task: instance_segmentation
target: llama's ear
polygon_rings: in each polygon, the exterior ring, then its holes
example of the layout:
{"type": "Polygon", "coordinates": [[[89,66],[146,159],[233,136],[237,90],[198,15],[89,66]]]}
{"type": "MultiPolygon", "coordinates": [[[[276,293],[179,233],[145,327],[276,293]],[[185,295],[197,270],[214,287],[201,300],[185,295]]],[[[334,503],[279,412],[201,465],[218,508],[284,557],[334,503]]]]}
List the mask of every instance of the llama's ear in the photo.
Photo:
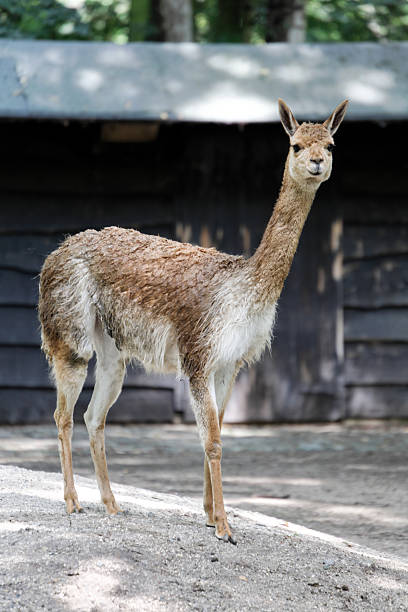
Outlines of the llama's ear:
{"type": "Polygon", "coordinates": [[[342,121],[345,115],[348,104],[348,100],[345,100],[341,103],[340,103],[329,117],[323,124],[332,136],[336,132],[342,121]]]}
{"type": "Polygon", "coordinates": [[[278,101],[280,118],[283,126],[285,130],[289,136],[293,136],[299,125],[294,116],[291,110],[288,106],[283,100],[279,98],[278,101]]]}

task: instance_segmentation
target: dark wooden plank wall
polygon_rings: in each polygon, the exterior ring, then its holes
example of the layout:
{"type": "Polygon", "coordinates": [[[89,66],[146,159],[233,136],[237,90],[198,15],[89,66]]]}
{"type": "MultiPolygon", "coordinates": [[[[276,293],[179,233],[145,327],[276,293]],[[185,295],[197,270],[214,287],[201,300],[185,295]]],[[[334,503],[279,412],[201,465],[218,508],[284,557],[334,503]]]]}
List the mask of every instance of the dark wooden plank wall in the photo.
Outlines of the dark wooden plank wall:
{"type": "Polygon", "coordinates": [[[407,184],[408,164],[405,159],[391,154],[396,141],[400,141],[406,131],[406,124],[389,124],[386,128],[375,124],[359,125],[359,146],[350,147],[343,162],[340,190],[344,206],[344,309],[346,413],[350,417],[408,417],[408,227],[407,184]]]}
{"type": "MultiPolygon", "coordinates": [[[[0,421],[50,420],[55,398],[40,351],[35,308],[38,274],[43,259],[67,233],[114,224],[217,247],[228,252],[251,254],[258,244],[278,193],[288,144],[281,125],[227,126],[178,124],[161,127],[157,140],[149,143],[108,144],[101,141],[99,124],[1,123],[0,224],[0,421]]],[[[367,124],[345,124],[338,133],[333,178],[320,188],[281,299],[273,349],[258,366],[242,373],[235,389],[226,420],[250,422],[339,419],[345,416],[401,415],[407,413],[406,400],[402,401],[407,384],[403,374],[390,376],[389,360],[403,358],[406,345],[406,271],[404,263],[408,218],[405,195],[405,168],[396,167],[388,153],[393,141],[400,138],[401,125],[384,128],[367,124]],[[340,274],[343,243],[345,255],[344,310],[347,395],[347,414],[344,402],[343,351],[343,288],[340,274]],[[373,330],[378,328],[385,337],[373,337],[373,330]],[[383,402],[388,391],[391,403],[383,402]]],[[[128,376],[124,393],[110,414],[119,420],[171,420],[175,411],[190,419],[184,384],[134,371],[128,376]]],[[[84,405],[89,396],[90,376],[80,404],[84,405]]]]}
{"type": "MultiPolygon", "coordinates": [[[[170,237],[175,236],[175,215],[173,199],[169,194],[169,186],[174,180],[171,167],[165,172],[152,145],[119,147],[104,145],[99,138],[100,126],[89,126],[36,123],[2,123],[2,135],[0,185],[1,206],[0,219],[0,423],[51,421],[55,405],[55,394],[45,359],[39,349],[40,341],[36,307],[38,299],[38,275],[45,257],[69,234],[91,227],[99,228],[108,225],[123,225],[170,237]]],[[[146,376],[141,369],[129,369],[119,403],[110,411],[109,419],[115,421],[172,421],[176,412],[184,409],[184,385],[170,377],[146,376]]],[[[93,363],[75,413],[79,417],[89,401],[93,380],[93,363]]]]}

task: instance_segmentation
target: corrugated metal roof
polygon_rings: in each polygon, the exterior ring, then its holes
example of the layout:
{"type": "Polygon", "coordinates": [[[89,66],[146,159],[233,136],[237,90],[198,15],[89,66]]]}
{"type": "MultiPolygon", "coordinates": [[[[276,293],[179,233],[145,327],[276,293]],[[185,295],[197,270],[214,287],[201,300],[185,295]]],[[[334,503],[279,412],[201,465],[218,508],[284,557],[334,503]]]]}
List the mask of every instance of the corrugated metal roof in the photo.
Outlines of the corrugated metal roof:
{"type": "Polygon", "coordinates": [[[14,41],[2,39],[0,43],[0,117],[96,120],[158,120],[239,123],[278,121],[277,98],[282,97],[293,109],[299,119],[322,120],[343,98],[349,98],[351,102],[347,117],[354,120],[367,119],[385,120],[406,119],[408,115],[408,43],[375,44],[370,43],[314,44],[293,45],[282,43],[258,46],[234,44],[200,45],[192,43],[137,43],[120,46],[109,43],[42,41],[14,41]]]}

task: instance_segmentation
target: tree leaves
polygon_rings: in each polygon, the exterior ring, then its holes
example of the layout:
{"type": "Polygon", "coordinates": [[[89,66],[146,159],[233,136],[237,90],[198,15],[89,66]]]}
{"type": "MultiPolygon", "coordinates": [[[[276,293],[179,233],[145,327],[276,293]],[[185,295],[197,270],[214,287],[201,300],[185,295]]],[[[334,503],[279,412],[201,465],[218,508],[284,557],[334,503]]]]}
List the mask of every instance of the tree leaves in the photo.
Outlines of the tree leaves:
{"type": "Polygon", "coordinates": [[[311,42],[371,41],[408,40],[408,3],[397,0],[373,0],[369,2],[362,0],[309,0],[306,4],[306,26],[307,40],[311,42]]]}
{"type": "MultiPolygon", "coordinates": [[[[0,37],[44,39],[107,40],[122,43],[132,40],[144,40],[161,39],[153,18],[159,4],[166,0],[84,0],[76,9],[65,6],[62,0],[0,0],[0,37]]],[[[312,42],[408,40],[408,3],[395,0],[307,0],[305,4],[306,24],[306,40],[312,42]]],[[[284,23],[291,11],[299,8],[299,2],[282,0],[193,0],[194,39],[198,42],[239,42],[262,43],[269,40],[284,40],[284,24],[282,31],[277,31],[279,23],[284,23]]]]}

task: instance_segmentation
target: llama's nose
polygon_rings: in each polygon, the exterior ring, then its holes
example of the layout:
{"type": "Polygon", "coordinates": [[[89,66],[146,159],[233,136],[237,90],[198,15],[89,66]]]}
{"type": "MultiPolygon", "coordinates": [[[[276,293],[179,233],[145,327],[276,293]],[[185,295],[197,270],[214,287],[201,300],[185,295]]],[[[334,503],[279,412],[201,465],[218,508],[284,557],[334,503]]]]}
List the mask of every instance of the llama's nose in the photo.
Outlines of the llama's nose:
{"type": "Polygon", "coordinates": [[[319,164],[323,162],[323,158],[314,158],[310,160],[312,163],[319,164]]]}

